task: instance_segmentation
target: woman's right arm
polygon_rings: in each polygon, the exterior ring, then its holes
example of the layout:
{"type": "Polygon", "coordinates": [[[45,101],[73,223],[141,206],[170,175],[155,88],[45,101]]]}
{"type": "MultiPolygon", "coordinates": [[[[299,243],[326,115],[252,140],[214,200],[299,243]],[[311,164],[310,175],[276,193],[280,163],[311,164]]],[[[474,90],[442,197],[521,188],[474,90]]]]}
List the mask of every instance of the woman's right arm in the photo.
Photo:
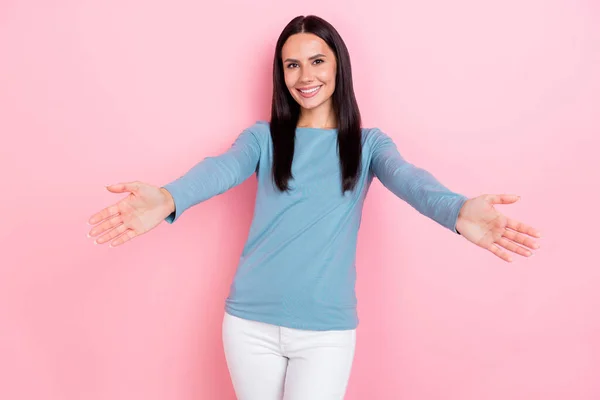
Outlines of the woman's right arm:
{"type": "Polygon", "coordinates": [[[248,128],[243,131],[227,151],[217,156],[206,157],[191,168],[187,173],[173,181],[162,186],[161,189],[166,190],[172,199],[174,207],[173,212],[164,220],[171,224],[178,219],[185,210],[199,203],[224,192],[242,183],[255,172],[260,159],[261,151],[260,140],[256,133],[248,128]]]}

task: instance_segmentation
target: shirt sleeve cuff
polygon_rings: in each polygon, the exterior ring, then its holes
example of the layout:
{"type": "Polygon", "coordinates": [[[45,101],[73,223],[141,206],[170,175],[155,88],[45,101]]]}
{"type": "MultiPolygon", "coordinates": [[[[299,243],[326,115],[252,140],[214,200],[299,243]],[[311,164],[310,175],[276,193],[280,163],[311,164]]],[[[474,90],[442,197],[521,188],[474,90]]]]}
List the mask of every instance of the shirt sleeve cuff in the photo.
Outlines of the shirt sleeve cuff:
{"type": "Polygon", "coordinates": [[[468,199],[468,197],[461,194],[459,194],[454,206],[449,217],[449,220],[451,224],[448,228],[460,236],[460,232],[457,231],[456,226],[459,214],[462,207],[468,199]]]}
{"type": "Polygon", "coordinates": [[[184,203],[183,198],[184,197],[180,191],[178,186],[175,181],[170,183],[166,184],[161,187],[169,192],[173,198],[175,211],[170,214],[165,219],[166,223],[172,224],[180,217],[187,207],[184,203]]]}

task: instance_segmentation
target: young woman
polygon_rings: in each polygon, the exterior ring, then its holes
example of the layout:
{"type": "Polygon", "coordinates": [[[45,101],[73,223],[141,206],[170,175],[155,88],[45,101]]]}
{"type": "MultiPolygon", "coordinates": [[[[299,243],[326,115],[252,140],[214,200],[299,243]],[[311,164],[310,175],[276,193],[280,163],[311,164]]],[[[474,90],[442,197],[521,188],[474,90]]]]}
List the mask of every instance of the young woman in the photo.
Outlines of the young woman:
{"type": "Polygon", "coordinates": [[[329,23],[315,16],[298,16],[285,27],[276,45],[273,68],[273,96],[270,122],[258,122],[242,131],[230,148],[222,154],[202,160],[181,177],[161,187],[139,182],[120,183],[106,187],[113,193],[130,193],[127,197],[92,216],[88,223],[97,225],[89,232],[98,242],[118,246],[154,228],[163,220],[173,223],[190,207],[224,192],[256,174],[258,185],[254,217],[226,303],[222,334],[226,358],[236,394],[241,400],[330,400],[344,397],[354,355],[356,326],[355,267],[356,242],[364,200],[373,178],[377,177],[389,190],[420,212],[454,233],[508,261],[513,260],[509,252],[528,257],[539,246],[532,237],[541,237],[537,230],[498,213],[493,204],[515,203],[519,196],[488,194],[469,199],[446,188],[429,173],[405,161],[390,138],[379,129],[362,128],[360,115],[354,93],[349,53],[340,35],[329,23]]]}

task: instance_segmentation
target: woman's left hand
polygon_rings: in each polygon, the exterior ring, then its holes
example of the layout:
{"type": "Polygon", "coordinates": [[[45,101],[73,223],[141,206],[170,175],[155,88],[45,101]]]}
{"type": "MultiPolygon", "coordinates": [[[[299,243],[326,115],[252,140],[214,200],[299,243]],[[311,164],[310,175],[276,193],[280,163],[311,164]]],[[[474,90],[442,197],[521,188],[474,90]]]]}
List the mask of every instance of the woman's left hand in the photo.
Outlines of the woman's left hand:
{"type": "Polygon", "coordinates": [[[532,227],[503,215],[494,208],[494,204],[509,204],[517,202],[521,197],[514,195],[494,195],[486,194],[467,200],[463,205],[459,213],[455,229],[467,240],[489,251],[508,262],[512,262],[512,256],[505,250],[527,257],[533,254],[531,250],[539,249],[539,245],[532,237],[541,238],[541,233],[532,227]]]}

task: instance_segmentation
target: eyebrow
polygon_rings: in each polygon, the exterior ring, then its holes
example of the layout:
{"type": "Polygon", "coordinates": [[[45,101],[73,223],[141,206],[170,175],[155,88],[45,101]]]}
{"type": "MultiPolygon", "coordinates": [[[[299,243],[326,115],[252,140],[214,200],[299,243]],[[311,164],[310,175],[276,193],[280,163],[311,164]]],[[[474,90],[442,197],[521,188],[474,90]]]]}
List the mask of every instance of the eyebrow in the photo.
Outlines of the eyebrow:
{"type": "MultiPolygon", "coordinates": [[[[321,54],[317,54],[310,57],[309,60],[313,60],[317,58],[323,57],[327,57],[325,55],[321,54]]],[[[283,62],[294,62],[298,63],[299,61],[295,59],[288,58],[283,62]]]]}

